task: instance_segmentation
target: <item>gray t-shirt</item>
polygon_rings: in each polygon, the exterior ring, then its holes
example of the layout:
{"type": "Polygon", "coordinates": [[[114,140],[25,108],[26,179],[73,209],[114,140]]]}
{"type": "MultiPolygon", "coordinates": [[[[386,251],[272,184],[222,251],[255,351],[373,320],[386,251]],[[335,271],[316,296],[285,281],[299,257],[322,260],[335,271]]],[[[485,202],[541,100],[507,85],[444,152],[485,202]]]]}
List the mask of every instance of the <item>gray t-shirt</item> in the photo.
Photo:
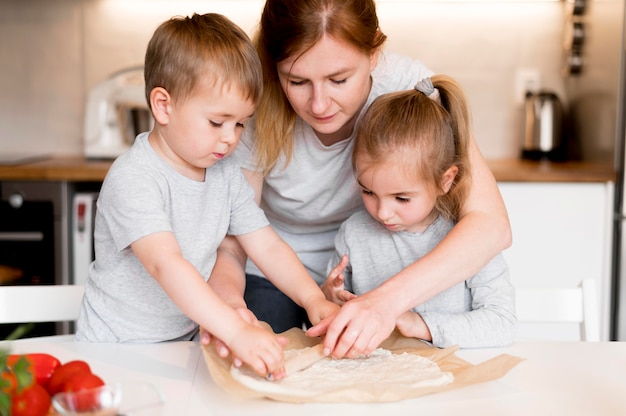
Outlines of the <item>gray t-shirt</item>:
{"type": "Polygon", "coordinates": [[[268,221],[254,200],[254,193],[235,161],[229,158],[219,161],[206,170],[204,182],[194,181],[180,174],[158,157],[148,142],[148,133],[139,135],[131,149],[114,162],[103,183],[97,203],[95,227],[95,261],[91,264],[77,326],[76,340],[107,342],[155,342],[192,337],[197,327],[169,298],[158,283],[142,266],[130,247],[131,243],[150,234],[166,231],[174,234],[185,258],[208,280],[216,260],[216,249],[226,234],[246,234],[268,225],[268,221]]]}
{"type": "MultiPolygon", "coordinates": [[[[510,282],[509,269],[503,257],[500,253],[478,273],[464,282],[450,288],[412,310],[421,315],[431,332],[433,345],[440,347],[458,345],[463,348],[493,347],[509,345],[513,341],[516,325],[514,288],[510,282]]],[[[350,264],[344,274],[346,289],[358,295],[374,289],[393,276],[431,251],[448,233],[455,224],[440,217],[422,233],[391,232],[371,216],[363,209],[350,217],[340,228],[335,240],[336,250],[327,267],[328,271],[337,264],[343,254],[348,254],[350,264]]]]}
{"type": "MultiPolygon", "coordinates": [[[[280,157],[276,166],[264,180],[261,205],[273,227],[294,250],[315,280],[320,284],[326,279],[325,268],[334,248],[333,239],[341,223],[362,206],[357,184],[353,176],[351,160],[353,136],[330,146],[322,144],[311,127],[298,117],[295,125],[293,155],[289,165],[284,168],[284,154],[280,157]]],[[[387,53],[380,56],[378,65],[372,73],[372,88],[361,115],[374,99],[385,93],[413,88],[416,82],[433,73],[421,63],[408,57],[387,53]]],[[[256,167],[254,152],[255,133],[251,123],[246,128],[234,155],[245,169],[254,171],[256,167]]],[[[245,272],[260,276],[264,274],[249,260],[245,272]]]]}

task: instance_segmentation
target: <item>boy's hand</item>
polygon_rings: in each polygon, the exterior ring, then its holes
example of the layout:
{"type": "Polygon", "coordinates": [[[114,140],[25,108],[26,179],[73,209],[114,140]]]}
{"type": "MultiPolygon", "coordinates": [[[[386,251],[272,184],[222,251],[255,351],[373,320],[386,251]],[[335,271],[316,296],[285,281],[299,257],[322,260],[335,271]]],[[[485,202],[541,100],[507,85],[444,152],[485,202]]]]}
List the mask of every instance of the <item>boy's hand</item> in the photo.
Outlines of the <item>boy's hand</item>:
{"type": "Polygon", "coordinates": [[[233,355],[237,357],[244,363],[251,367],[259,376],[267,377],[270,373],[275,380],[285,377],[283,348],[288,343],[287,339],[281,336],[277,336],[270,331],[261,327],[248,324],[246,324],[237,333],[230,343],[229,347],[233,355]]]}
{"type": "MultiPolygon", "coordinates": [[[[213,341],[216,351],[220,357],[225,358],[230,354],[230,350],[224,341],[218,338],[213,336],[203,328],[200,328],[200,341],[201,345],[205,346],[209,345],[213,341]]],[[[240,317],[246,322],[261,328],[261,325],[255,315],[249,309],[242,307],[238,308],[234,308],[240,317]]],[[[241,360],[237,357],[233,355],[232,359],[234,367],[240,367],[242,364],[241,360]]]]}
{"type": "Polygon", "coordinates": [[[312,324],[315,325],[322,320],[332,317],[337,314],[340,309],[339,305],[327,300],[320,296],[319,299],[314,302],[312,302],[308,305],[306,307],[307,314],[312,324]]]}
{"type": "Polygon", "coordinates": [[[339,263],[332,269],[323,285],[320,287],[325,296],[328,300],[340,305],[341,305],[357,296],[346,290],[344,284],[344,277],[343,273],[348,264],[348,255],[343,255],[339,263]]]}

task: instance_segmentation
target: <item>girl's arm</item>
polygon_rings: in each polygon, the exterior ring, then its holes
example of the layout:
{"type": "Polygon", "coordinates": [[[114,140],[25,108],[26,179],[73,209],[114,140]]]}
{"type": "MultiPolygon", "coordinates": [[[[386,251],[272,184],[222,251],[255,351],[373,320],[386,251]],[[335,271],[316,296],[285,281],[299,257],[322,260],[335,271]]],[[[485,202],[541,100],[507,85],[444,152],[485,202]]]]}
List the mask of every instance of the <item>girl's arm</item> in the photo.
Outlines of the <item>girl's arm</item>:
{"type": "Polygon", "coordinates": [[[497,254],[511,245],[511,231],[507,212],[495,180],[472,137],[469,148],[472,182],[469,194],[462,211],[459,221],[435,249],[375,289],[346,303],[332,323],[324,322],[310,329],[308,333],[313,336],[318,336],[326,332],[324,343],[326,350],[336,357],[348,356],[353,357],[373,351],[392,331],[400,315],[446,289],[471,277],[484,267],[497,254]]]}
{"type": "Polygon", "coordinates": [[[263,375],[280,371],[283,365],[282,345],[280,340],[268,331],[245,322],[241,317],[214,292],[194,266],[184,258],[172,232],[158,232],[139,239],[130,246],[144,267],[159,284],[175,304],[191,319],[226,343],[237,357],[249,365],[259,374],[263,375]]]}

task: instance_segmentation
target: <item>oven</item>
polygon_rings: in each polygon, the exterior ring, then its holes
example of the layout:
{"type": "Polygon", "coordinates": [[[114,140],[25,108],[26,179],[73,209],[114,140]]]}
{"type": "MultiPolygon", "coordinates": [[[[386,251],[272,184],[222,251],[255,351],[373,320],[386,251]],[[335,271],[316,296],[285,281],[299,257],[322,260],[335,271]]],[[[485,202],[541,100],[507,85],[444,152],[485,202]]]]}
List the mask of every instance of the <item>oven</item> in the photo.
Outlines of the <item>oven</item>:
{"type": "MultiPolygon", "coordinates": [[[[101,182],[35,181],[0,181],[0,285],[31,285],[84,284],[87,277],[89,266],[94,257],[93,233],[97,198],[101,182]]],[[[26,336],[40,336],[73,333],[75,324],[68,322],[33,323],[26,336]]],[[[11,324],[0,324],[0,340],[4,339],[19,325],[11,324]]]]}
{"type": "MultiPolygon", "coordinates": [[[[16,182],[0,182],[0,285],[51,285],[68,283],[66,279],[68,267],[64,254],[64,247],[67,247],[67,220],[63,214],[67,201],[68,190],[65,182],[14,181],[16,182]]],[[[28,336],[51,335],[66,332],[61,324],[52,322],[33,324],[28,336]]],[[[4,339],[19,325],[11,324],[0,324],[0,339],[4,339]]]]}

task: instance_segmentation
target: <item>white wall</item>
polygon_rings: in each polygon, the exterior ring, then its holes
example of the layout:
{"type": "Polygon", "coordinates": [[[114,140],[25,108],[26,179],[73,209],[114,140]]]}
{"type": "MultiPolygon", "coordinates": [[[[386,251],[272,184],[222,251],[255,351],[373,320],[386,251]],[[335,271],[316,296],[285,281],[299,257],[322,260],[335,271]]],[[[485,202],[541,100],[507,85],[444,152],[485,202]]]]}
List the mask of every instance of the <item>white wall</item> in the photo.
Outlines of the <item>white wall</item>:
{"type": "MultiPolygon", "coordinates": [[[[263,4],[263,0],[185,0],[1,0],[0,5],[0,146],[0,152],[42,151],[57,154],[77,154],[81,152],[84,105],[89,88],[116,70],[142,63],[146,45],[154,29],[160,22],[173,15],[212,11],[225,14],[249,33],[253,33],[263,4]]],[[[562,61],[562,38],[565,10],[562,2],[445,2],[441,1],[417,2],[379,0],[378,6],[381,28],[388,36],[387,48],[414,56],[436,71],[456,77],[464,86],[472,104],[475,136],[484,154],[489,158],[518,157],[520,144],[522,107],[514,98],[515,71],[520,68],[538,68],[541,72],[543,86],[563,94],[562,61]]]]}

